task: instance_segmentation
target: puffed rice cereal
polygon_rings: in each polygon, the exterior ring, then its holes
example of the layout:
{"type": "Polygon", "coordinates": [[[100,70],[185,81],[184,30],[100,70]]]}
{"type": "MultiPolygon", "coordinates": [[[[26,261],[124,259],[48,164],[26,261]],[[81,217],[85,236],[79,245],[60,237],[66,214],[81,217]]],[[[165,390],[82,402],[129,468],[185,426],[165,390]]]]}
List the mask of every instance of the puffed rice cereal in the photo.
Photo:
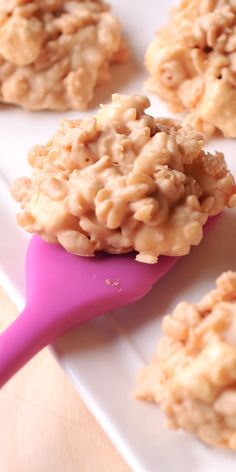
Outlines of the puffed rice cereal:
{"type": "Polygon", "coordinates": [[[179,6],[174,9],[168,24],[159,31],[147,50],[146,57],[146,65],[151,77],[146,84],[147,89],[157,94],[168,103],[169,107],[175,112],[185,110],[191,111],[187,119],[199,130],[210,136],[217,127],[226,137],[236,137],[236,5],[235,0],[182,0],[179,6]]]}
{"type": "Polygon", "coordinates": [[[190,126],[170,119],[158,118],[145,114],[145,110],[150,104],[146,96],[125,96],[114,94],[110,104],[101,107],[95,116],[81,120],[63,121],[58,131],[47,145],[34,147],[29,154],[29,162],[33,169],[31,178],[26,177],[16,180],[12,187],[12,195],[20,203],[23,210],[18,216],[18,223],[29,232],[37,233],[50,243],[59,243],[69,252],[80,255],[93,256],[95,252],[102,250],[115,254],[137,251],[137,260],[148,263],[155,263],[161,254],[175,256],[189,254],[190,246],[199,244],[203,234],[202,228],[209,216],[219,213],[225,205],[230,207],[236,204],[236,189],[232,175],[228,172],[223,154],[218,152],[214,155],[202,151],[203,140],[201,135],[190,126]]]}
{"type": "Polygon", "coordinates": [[[93,97],[96,86],[109,80],[110,76],[109,68],[111,63],[126,60],[128,51],[122,38],[119,21],[110,11],[109,6],[101,0],[0,0],[0,101],[18,105],[29,110],[53,109],[52,110],[85,109],[93,97]]]}
{"type": "Polygon", "coordinates": [[[236,450],[236,272],[225,272],[216,281],[216,289],[209,293],[196,305],[185,302],[179,303],[172,314],[165,317],[163,323],[164,336],[160,341],[155,355],[150,365],[139,370],[136,396],[140,399],[157,402],[166,415],[168,427],[174,429],[182,428],[198,437],[208,445],[236,450]]]}

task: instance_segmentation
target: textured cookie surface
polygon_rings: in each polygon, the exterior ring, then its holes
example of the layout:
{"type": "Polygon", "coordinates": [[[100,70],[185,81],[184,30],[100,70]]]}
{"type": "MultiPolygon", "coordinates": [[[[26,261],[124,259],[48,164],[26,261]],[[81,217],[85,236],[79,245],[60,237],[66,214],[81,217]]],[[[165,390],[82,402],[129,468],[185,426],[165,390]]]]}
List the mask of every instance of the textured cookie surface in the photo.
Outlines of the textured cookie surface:
{"type": "Polygon", "coordinates": [[[174,429],[182,428],[197,436],[203,441],[210,445],[236,450],[236,273],[226,271],[216,280],[216,289],[209,293],[196,305],[184,302],[180,303],[171,315],[165,317],[163,323],[164,336],[160,340],[157,350],[150,365],[139,371],[136,396],[141,399],[157,402],[165,413],[167,420],[167,426],[174,429]]]}
{"type": "Polygon", "coordinates": [[[235,112],[236,96],[236,5],[234,0],[182,0],[172,13],[168,24],[159,31],[147,50],[146,57],[146,65],[151,77],[146,85],[147,89],[156,93],[165,100],[173,111],[179,111],[186,109],[191,112],[187,119],[199,129],[209,135],[217,128],[227,137],[236,137],[236,116],[235,112]]]}
{"type": "Polygon", "coordinates": [[[13,196],[20,202],[23,212],[18,215],[18,223],[28,231],[39,234],[48,241],[61,244],[69,251],[76,254],[91,256],[97,251],[102,250],[117,254],[135,250],[139,261],[155,263],[160,255],[180,256],[188,253],[192,245],[197,245],[202,238],[202,228],[209,216],[219,213],[226,206],[233,206],[235,202],[235,187],[233,177],[227,169],[222,153],[211,154],[203,151],[203,137],[189,125],[182,126],[180,122],[163,118],[155,118],[145,113],[145,109],[150,105],[149,100],[142,96],[131,96],[113,95],[112,102],[100,108],[94,117],[82,120],[70,121],[63,121],[58,131],[46,146],[37,146],[29,153],[29,161],[33,169],[31,178],[18,179],[12,187],[13,196]]]}
{"type": "Polygon", "coordinates": [[[127,56],[127,49],[122,39],[119,21],[111,12],[107,4],[100,0],[0,0],[0,101],[15,104],[30,110],[50,109],[54,110],[77,109],[85,109],[93,97],[95,87],[110,79],[110,63],[125,60],[127,56]]]}

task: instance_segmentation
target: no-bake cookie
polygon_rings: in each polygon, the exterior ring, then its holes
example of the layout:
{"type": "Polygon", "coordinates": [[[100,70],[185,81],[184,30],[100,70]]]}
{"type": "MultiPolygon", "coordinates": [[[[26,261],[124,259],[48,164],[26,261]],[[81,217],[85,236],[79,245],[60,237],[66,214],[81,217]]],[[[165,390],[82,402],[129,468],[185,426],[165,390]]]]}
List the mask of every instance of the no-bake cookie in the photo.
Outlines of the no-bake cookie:
{"type": "Polygon", "coordinates": [[[112,14],[108,5],[101,0],[0,0],[0,101],[18,105],[29,110],[53,109],[52,110],[85,109],[93,97],[96,86],[110,79],[110,63],[126,60],[127,55],[127,48],[122,38],[120,25],[118,19],[112,14]]]}
{"type": "Polygon", "coordinates": [[[167,421],[167,426],[173,429],[182,428],[191,433],[196,435],[203,441],[210,445],[236,450],[236,273],[226,271],[216,280],[216,289],[209,293],[197,304],[183,302],[178,305],[172,314],[165,317],[163,323],[164,336],[160,340],[157,350],[150,365],[144,368],[139,372],[136,396],[141,399],[157,402],[165,414],[167,421]]]}
{"type": "Polygon", "coordinates": [[[146,84],[147,89],[157,94],[167,102],[172,111],[189,110],[190,114],[187,119],[197,128],[209,135],[217,128],[227,137],[236,137],[236,4],[234,0],[182,0],[179,6],[173,10],[168,24],[159,30],[149,47],[146,54],[146,65],[151,77],[146,84]]]}
{"type": "Polygon", "coordinates": [[[212,154],[203,151],[203,137],[190,126],[168,118],[155,118],[145,113],[150,104],[145,96],[125,96],[114,94],[110,104],[102,106],[95,116],[80,120],[62,121],[59,129],[50,141],[45,145],[33,147],[29,155],[29,162],[33,169],[31,177],[20,178],[12,185],[12,194],[23,210],[18,216],[18,223],[29,232],[36,233],[51,243],[59,243],[69,252],[80,255],[89,256],[100,250],[115,254],[129,252],[133,250],[137,252],[137,260],[148,263],[155,263],[160,255],[182,256],[189,253],[191,245],[198,245],[203,235],[203,226],[209,217],[221,212],[224,206],[234,206],[236,202],[235,185],[233,177],[227,169],[223,154],[219,152],[212,154]]]}

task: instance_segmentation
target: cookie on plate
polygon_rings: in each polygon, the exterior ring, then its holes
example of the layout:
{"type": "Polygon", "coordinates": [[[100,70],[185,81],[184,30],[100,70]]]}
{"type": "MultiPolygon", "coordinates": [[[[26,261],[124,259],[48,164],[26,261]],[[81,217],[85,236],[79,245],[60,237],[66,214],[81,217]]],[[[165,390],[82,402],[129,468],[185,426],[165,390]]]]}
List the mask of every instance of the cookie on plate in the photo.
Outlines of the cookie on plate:
{"type": "Polygon", "coordinates": [[[217,128],[227,137],[236,137],[236,5],[234,0],[182,0],[179,6],[173,9],[170,19],[167,25],[161,28],[147,50],[145,62],[151,77],[146,84],[147,89],[157,94],[168,103],[169,107],[174,111],[188,110],[190,114],[187,119],[198,129],[209,135],[217,128]]]}
{"type": "Polygon", "coordinates": [[[109,6],[101,0],[0,0],[0,101],[18,105],[29,110],[36,110],[49,109],[53,110],[84,109],[93,98],[95,86],[110,80],[110,63],[126,60],[128,51],[122,37],[119,21],[111,12],[109,6]]]}
{"type": "Polygon", "coordinates": [[[167,426],[173,429],[181,428],[197,436],[208,445],[236,450],[236,272],[225,272],[216,280],[216,289],[209,293],[197,304],[192,304],[185,302],[178,304],[172,315],[168,315],[164,318],[163,325],[164,335],[160,341],[156,352],[150,365],[140,370],[135,395],[140,399],[157,402],[165,414],[167,421],[167,426]]]}

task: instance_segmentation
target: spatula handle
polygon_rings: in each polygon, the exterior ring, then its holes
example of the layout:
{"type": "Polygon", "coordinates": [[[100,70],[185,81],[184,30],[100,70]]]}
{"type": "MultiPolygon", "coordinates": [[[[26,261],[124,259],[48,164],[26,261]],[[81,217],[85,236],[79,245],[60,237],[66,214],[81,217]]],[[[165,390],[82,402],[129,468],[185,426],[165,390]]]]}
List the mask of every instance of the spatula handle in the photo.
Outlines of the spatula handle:
{"type": "Polygon", "coordinates": [[[26,308],[17,318],[0,336],[0,388],[29,360],[52,340],[52,333],[50,327],[47,328],[44,323],[41,322],[43,313],[34,313],[34,322],[32,322],[32,314],[30,317],[31,310],[26,308]]]}

